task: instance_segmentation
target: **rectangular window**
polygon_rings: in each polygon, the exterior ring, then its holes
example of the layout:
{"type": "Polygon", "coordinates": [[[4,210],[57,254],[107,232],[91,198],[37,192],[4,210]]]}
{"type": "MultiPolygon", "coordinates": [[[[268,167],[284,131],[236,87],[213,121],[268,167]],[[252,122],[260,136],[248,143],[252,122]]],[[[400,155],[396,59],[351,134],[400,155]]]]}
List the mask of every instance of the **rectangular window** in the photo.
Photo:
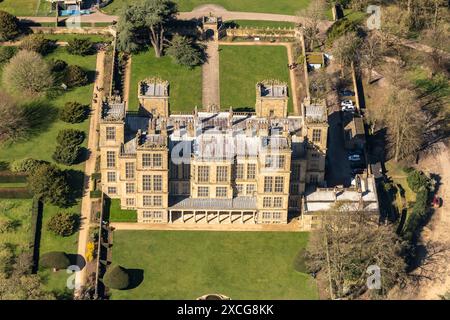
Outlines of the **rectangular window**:
{"type": "Polygon", "coordinates": [[[315,142],[320,142],[321,140],[321,129],[313,129],[312,141],[315,142]]]}
{"type": "Polygon", "coordinates": [[[108,187],[108,193],[111,194],[117,194],[117,188],[115,187],[108,187]]]}
{"type": "Polygon", "coordinates": [[[151,191],[151,175],[143,175],[143,180],[142,185],[143,191],[151,191]]]}
{"type": "Polygon", "coordinates": [[[135,205],[135,199],[133,198],[126,198],[126,206],[129,207],[134,207],[135,205]]]}
{"type": "Polygon", "coordinates": [[[237,184],[236,187],[237,193],[238,195],[242,195],[243,193],[243,185],[241,184],[237,184]]]}
{"type": "Polygon", "coordinates": [[[198,169],[198,181],[201,182],[209,182],[209,167],[207,166],[199,166],[198,169]]]}
{"type": "Polygon", "coordinates": [[[276,162],[277,168],[282,169],[284,168],[285,164],[285,157],[284,155],[280,155],[276,157],[276,162]]]}
{"type": "Polygon", "coordinates": [[[228,179],[228,167],[224,166],[219,166],[217,167],[216,178],[217,182],[226,182],[228,179]]]}
{"type": "Polygon", "coordinates": [[[114,140],[115,142],[116,136],[116,128],[114,127],[106,127],[106,139],[109,140],[114,140]]]}
{"type": "Polygon", "coordinates": [[[144,195],[143,198],[143,206],[151,206],[152,204],[152,196],[144,195]]]}
{"type": "Polygon", "coordinates": [[[255,190],[256,189],[254,184],[248,184],[246,187],[246,195],[251,196],[254,194],[255,190]]]}
{"type": "Polygon", "coordinates": [[[172,163],[170,166],[170,178],[173,179],[178,179],[178,173],[179,165],[175,164],[172,163]]]}
{"type": "Polygon", "coordinates": [[[198,187],[198,196],[201,197],[209,197],[209,187],[198,187]]]}
{"type": "Polygon", "coordinates": [[[153,154],[153,167],[157,168],[161,168],[162,166],[162,154],[153,154]]]}
{"type": "Polygon", "coordinates": [[[162,206],[162,196],[154,196],[153,199],[153,206],[162,206]]]}
{"type": "Polygon", "coordinates": [[[152,218],[153,216],[153,212],[151,211],[143,211],[143,218],[152,218]]]}
{"type": "Polygon", "coordinates": [[[126,162],[125,167],[125,178],[128,179],[134,179],[135,177],[135,166],[134,162],[126,162]]]}
{"type": "Polygon", "coordinates": [[[263,212],[262,217],[264,219],[270,219],[271,217],[271,213],[269,212],[263,212]]]}
{"type": "Polygon", "coordinates": [[[248,164],[247,167],[247,179],[255,179],[256,175],[256,164],[248,164]]]}
{"type": "Polygon", "coordinates": [[[227,197],[227,188],[225,187],[216,187],[216,197],[221,198],[227,197]]]}
{"type": "Polygon", "coordinates": [[[188,195],[190,192],[190,184],[188,183],[183,183],[182,186],[182,194],[188,195]]]}
{"type": "Polygon", "coordinates": [[[133,183],[126,183],[126,193],[129,194],[135,193],[135,184],[133,183]]]}
{"type": "Polygon", "coordinates": [[[310,163],[310,169],[313,170],[318,170],[319,168],[319,162],[316,160],[311,160],[310,163]]]}
{"type": "Polygon", "coordinates": [[[243,179],[244,177],[244,164],[237,164],[236,169],[236,179],[243,179]]]}
{"type": "Polygon", "coordinates": [[[273,185],[273,177],[264,177],[264,192],[272,192],[273,190],[272,183],[273,185]]]}
{"type": "Polygon", "coordinates": [[[300,165],[294,165],[292,171],[292,180],[299,180],[300,178],[300,165]]]}
{"type": "Polygon", "coordinates": [[[274,212],[273,215],[273,219],[276,220],[280,220],[281,218],[281,213],[277,212],[274,212]]]}
{"type": "Polygon", "coordinates": [[[266,208],[270,208],[272,205],[272,198],[270,197],[264,197],[263,200],[263,207],[266,208]]]}
{"type": "Polygon", "coordinates": [[[274,197],[273,202],[273,207],[280,208],[282,207],[282,197],[274,197]]]}
{"type": "Polygon", "coordinates": [[[318,182],[318,176],[314,174],[311,174],[310,177],[310,183],[314,183],[314,184],[318,182]]]}
{"type": "Polygon", "coordinates": [[[275,177],[275,185],[274,192],[283,192],[284,188],[284,177],[275,177]]]}
{"type": "Polygon", "coordinates": [[[153,178],[153,190],[156,191],[162,191],[162,176],[160,175],[155,175],[153,178]]]}
{"type": "Polygon", "coordinates": [[[292,184],[291,187],[291,194],[296,195],[299,193],[299,185],[297,184],[292,184]]]}
{"type": "Polygon", "coordinates": [[[265,168],[271,168],[273,165],[273,157],[270,155],[266,155],[265,160],[265,168]]]}
{"type": "Polygon", "coordinates": [[[182,168],[183,174],[182,173],[183,179],[189,180],[187,179],[190,179],[190,165],[188,164],[182,164],[182,168]]]}
{"type": "Polygon", "coordinates": [[[116,172],[107,172],[107,182],[116,182],[116,172]]]}
{"type": "Polygon", "coordinates": [[[107,158],[106,160],[108,169],[109,168],[114,168],[116,165],[116,160],[115,151],[107,151],[107,158]]]}
{"type": "Polygon", "coordinates": [[[142,154],[142,166],[145,167],[151,167],[152,163],[151,160],[151,156],[153,155],[149,154],[142,154]]]}

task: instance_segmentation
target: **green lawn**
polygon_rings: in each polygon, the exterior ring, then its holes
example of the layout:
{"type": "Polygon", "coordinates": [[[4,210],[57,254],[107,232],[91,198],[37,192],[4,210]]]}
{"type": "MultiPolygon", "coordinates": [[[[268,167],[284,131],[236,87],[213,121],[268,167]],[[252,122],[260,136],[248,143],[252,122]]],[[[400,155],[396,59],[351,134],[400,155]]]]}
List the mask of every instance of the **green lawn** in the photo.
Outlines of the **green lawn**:
{"type": "MultiPolygon", "coordinates": [[[[195,7],[206,4],[215,4],[220,5],[230,11],[260,12],[263,13],[273,13],[295,15],[297,11],[307,7],[310,1],[311,0],[279,0],[275,1],[271,0],[175,0],[178,5],[179,11],[192,11],[195,7]]],[[[105,12],[117,14],[125,3],[130,3],[135,0],[114,0],[112,3],[103,9],[105,12]]]]}
{"type": "Polygon", "coordinates": [[[24,250],[29,250],[28,246],[30,242],[31,238],[30,231],[31,215],[32,199],[0,199],[0,218],[8,218],[18,220],[20,224],[18,228],[14,232],[4,233],[0,233],[0,244],[10,243],[16,246],[16,252],[18,253],[24,250]]]}
{"type": "Polygon", "coordinates": [[[137,222],[137,211],[135,210],[122,210],[120,204],[120,199],[110,199],[109,202],[109,207],[105,208],[107,215],[109,212],[109,221],[112,222],[137,222]]]}
{"type": "MultiPolygon", "coordinates": [[[[51,217],[60,212],[80,212],[80,205],[76,205],[73,207],[66,209],[62,209],[52,205],[44,204],[44,208],[40,244],[40,255],[52,251],[62,251],[68,254],[77,254],[78,232],[68,237],[62,237],[54,234],[47,229],[47,224],[51,217]]],[[[67,274],[66,270],[61,270],[55,273],[50,270],[47,270],[40,268],[38,273],[43,280],[43,284],[45,289],[59,294],[66,291],[66,283],[70,274],[67,274]]]]}
{"type": "MultiPolygon", "coordinates": [[[[67,101],[76,101],[86,104],[90,104],[92,97],[93,85],[91,84],[85,86],[76,88],[68,91],[54,99],[45,98],[41,99],[41,105],[47,107],[47,110],[42,112],[42,124],[35,130],[32,135],[23,141],[11,144],[0,144],[0,161],[11,161],[28,157],[52,161],[51,157],[56,146],[56,137],[60,129],[70,128],[79,129],[85,131],[87,136],[90,121],[86,120],[82,123],[76,124],[69,124],[59,120],[57,114],[58,109],[64,106],[67,101]]],[[[92,55],[83,57],[68,54],[65,48],[60,47],[44,58],[49,59],[61,59],[71,64],[75,64],[84,68],[93,74],[95,71],[96,59],[96,55],[92,55]]],[[[84,164],[73,166],[74,169],[83,169],[84,164]]],[[[87,146],[87,139],[85,139],[83,146],[87,146]]]]}
{"type": "Polygon", "coordinates": [[[51,16],[55,13],[50,12],[50,3],[46,0],[3,0],[0,4],[0,10],[3,10],[17,16],[51,16]]]}
{"type": "Polygon", "coordinates": [[[165,56],[160,58],[155,58],[153,48],[132,56],[130,93],[128,106],[129,110],[138,110],[138,101],[137,94],[139,81],[143,80],[150,77],[158,77],[169,81],[169,91],[170,96],[169,103],[171,112],[191,112],[197,104],[200,108],[202,104],[202,78],[201,67],[197,67],[192,69],[175,64],[170,57],[165,56]]]}
{"type": "Polygon", "coordinates": [[[113,263],[134,270],[133,274],[137,275],[143,271],[143,281],[136,288],[128,290],[113,290],[112,299],[194,299],[205,294],[220,293],[235,299],[318,299],[317,285],[309,275],[295,271],[293,267],[293,262],[298,252],[306,246],[308,233],[262,232],[204,232],[182,231],[114,231],[113,263]]]}
{"type": "MultiPolygon", "coordinates": [[[[275,79],[284,81],[288,83],[290,88],[287,50],[284,46],[226,46],[220,46],[220,89],[221,105],[223,109],[227,109],[231,106],[234,108],[254,108],[256,100],[256,83],[268,79],[275,79]]],[[[290,98],[288,110],[292,112],[292,98],[290,98]]]]}

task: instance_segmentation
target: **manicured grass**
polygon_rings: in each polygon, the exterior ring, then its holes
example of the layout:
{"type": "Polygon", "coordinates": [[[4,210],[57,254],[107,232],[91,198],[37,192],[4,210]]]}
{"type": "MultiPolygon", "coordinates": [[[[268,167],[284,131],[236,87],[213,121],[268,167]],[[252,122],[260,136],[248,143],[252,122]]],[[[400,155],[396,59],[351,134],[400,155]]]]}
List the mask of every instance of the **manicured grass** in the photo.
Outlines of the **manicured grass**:
{"type": "Polygon", "coordinates": [[[235,24],[239,27],[248,27],[267,28],[293,28],[295,27],[295,23],[286,22],[272,21],[250,20],[234,20],[232,21],[226,21],[226,23],[235,24]]]}
{"type": "Polygon", "coordinates": [[[114,231],[113,263],[133,270],[133,275],[143,274],[143,281],[136,288],[127,290],[112,290],[112,299],[195,299],[205,294],[220,293],[235,299],[318,299],[317,285],[309,275],[295,271],[294,261],[298,252],[307,245],[308,233],[261,232],[141,231],[114,231]]]}
{"type": "MultiPolygon", "coordinates": [[[[284,46],[226,46],[220,46],[220,89],[221,105],[223,109],[227,109],[231,106],[234,108],[254,108],[256,100],[256,86],[257,82],[265,80],[274,79],[280,80],[288,83],[290,88],[287,50],[284,46]]],[[[289,101],[288,111],[292,111],[292,97],[289,101]]]]}
{"type": "MultiPolygon", "coordinates": [[[[41,234],[40,247],[39,251],[41,255],[47,252],[56,251],[62,251],[71,255],[77,254],[78,232],[68,237],[63,237],[54,234],[47,229],[47,224],[51,217],[60,212],[80,212],[81,208],[79,204],[67,209],[62,209],[52,205],[44,204],[41,234]]],[[[66,270],[61,270],[57,272],[53,272],[51,270],[40,268],[38,273],[42,280],[44,288],[47,290],[60,294],[67,291],[66,284],[68,278],[71,274],[67,274],[66,270]]]]}
{"type": "Polygon", "coordinates": [[[109,203],[110,203],[109,208],[105,209],[109,212],[109,221],[112,222],[137,222],[137,211],[135,210],[122,210],[120,204],[120,199],[111,199],[109,203]]]}
{"type": "MultiPolygon", "coordinates": [[[[72,89],[60,95],[53,99],[43,97],[40,101],[41,105],[47,107],[47,111],[42,111],[41,118],[41,125],[27,138],[22,141],[14,143],[6,143],[0,144],[0,161],[4,161],[11,162],[15,160],[29,157],[43,160],[52,161],[52,155],[56,146],[56,136],[61,129],[73,128],[85,131],[87,136],[89,127],[89,121],[87,120],[78,124],[69,124],[59,120],[57,114],[59,109],[63,107],[66,102],[73,101],[77,101],[84,104],[91,104],[93,86],[92,83],[85,86],[72,89]]],[[[65,61],[69,64],[75,64],[80,66],[89,71],[93,77],[96,63],[96,55],[82,57],[68,54],[65,48],[59,47],[53,52],[45,57],[47,60],[52,59],[60,59],[65,61]]],[[[85,164],[80,164],[72,167],[72,168],[81,170],[85,164]]],[[[87,137],[83,145],[87,146],[87,137]]]]}
{"type": "MultiPolygon", "coordinates": [[[[265,13],[273,13],[295,15],[297,11],[307,7],[311,0],[279,0],[275,1],[271,0],[175,0],[178,5],[179,11],[191,11],[198,6],[206,4],[211,4],[213,3],[221,6],[230,11],[258,12],[265,13]]],[[[124,4],[133,2],[135,0],[114,0],[112,3],[103,9],[105,12],[117,14],[123,6],[124,4]]]]}
{"type": "Polygon", "coordinates": [[[38,0],[21,0],[20,3],[16,0],[3,0],[0,4],[0,10],[3,10],[17,16],[35,16],[40,1],[38,0]]]}
{"type": "Polygon", "coordinates": [[[140,81],[150,77],[158,77],[169,81],[169,91],[170,97],[169,102],[170,108],[170,112],[191,112],[197,104],[200,108],[202,104],[202,80],[201,67],[197,67],[192,69],[178,65],[172,61],[171,57],[165,56],[160,58],[156,58],[152,48],[151,49],[132,56],[131,79],[128,108],[130,110],[138,110],[138,99],[137,97],[139,80],[140,81]]]}
{"type": "Polygon", "coordinates": [[[29,245],[31,238],[30,232],[32,199],[0,199],[0,217],[4,218],[8,218],[19,221],[20,225],[14,232],[0,233],[0,244],[10,243],[16,246],[16,253],[29,250],[29,245]]]}

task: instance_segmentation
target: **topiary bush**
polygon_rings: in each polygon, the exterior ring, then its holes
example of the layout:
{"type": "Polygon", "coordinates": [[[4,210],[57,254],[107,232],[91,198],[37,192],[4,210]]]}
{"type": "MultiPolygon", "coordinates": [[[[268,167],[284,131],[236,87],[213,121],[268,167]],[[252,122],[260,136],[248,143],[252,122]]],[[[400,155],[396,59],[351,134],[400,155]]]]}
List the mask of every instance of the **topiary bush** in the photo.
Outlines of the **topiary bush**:
{"type": "Polygon", "coordinates": [[[85,138],[85,134],[83,131],[75,129],[64,129],[59,131],[57,138],[57,143],[61,145],[78,145],[82,144],[85,138]]]}
{"type": "Polygon", "coordinates": [[[17,47],[13,46],[4,46],[0,47],[0,65],[7,63],[17,52],[18,51],[17,47]]]}
{"type": "Polygon", "coordinates": [[[62,110],[60,111],[59,116],[60,120],[70,123],[78,123],[82,122],[87,118],[89,110],[89,106],[83,105],[77,102],[67,102],[64,106],[62,110]]]}
{"type": "Polygon", "coordinates": [[[41,34],[32,34],[27,36],[21,41],[20,48],[23,50],[33,51],[38,53],[42,55],[45,55],[51,52],[55,47],[56,46],[55,41],[49,40],[51,39],[47,39],[41,34]]]}
{"type": "Polygon", "coordinates": [[[423,189],[427,189],[430,185],[430,180],[422,171],[414,170],[410,171],[407,177],[407,181],[409,186],[413,192],[417,193],[423,189]]]}
{"type": "Polygon", "coordinates": [[[20,33],[20,29],[19,20],[13,15],[4,11],[0,11],[0,41],[5,41],[12,40],[17,37],[20,33]]]}
{"type": "Polygon", "coordinates": [[[103,281],[106,286],[113,289],[117,289],[121,290],[125,289],[129,286],[130,282],[128,273],[126,269],[120,266],[116,265],[117,266],[110,266],[107,270],[103,278],[103,281]]]}
{"type": "Polygon", "coordinates": [[[79,229],[80,218],[79,214],[73,213],[68,213],[60,212],[51,217],[47,224],[47,229],[57,235],[65,237],[73,234],[79,229]]]}
{"type": "Polygon", "coordinates": [[[13,161],[10,165],[10,169],[12,172],[19,173],[29,173],[33,171],[38,167],[43,164],[48,163],[47,161],[42,160],[38,160],[30,158],[24,158],[26,159],[17,160],[13,161]]]}
{"type": "Polygon", "coordinates": [[[88,76],[86,72],[80,66],[74,65],[70,65],[65,69],[64,73],[63,82],[69,87],[75,87],[87,85],[89,82],[88,76]]]}
{"type": "Polygon", "coordinates": [[[50,67],[53,73],[54,72],[59,73],[59,72],[63,72],[67,67],[68,66],[66,62],[62,60],[58,59],[51,59],[49,62],[50,67]]]}
{"type": "Polygon", "coordinates": [[[55,161],[61,164],[68,165],[72,165],[76,163],[77,163],[80,158],[82,151],[81,147],[78,145],[57,145],[53,154],[52,157],[55,161]]]}
{"type": "Polygon", "coordinates": [[[66,253],[58,251],[54,251],[52,252],[48,252],[43,254],[40,259],[40,265],[45,268],[53,268],[57,270],[61,269],[65,269],[70,265],[70,261],[66,254],[66,253]]]}
{"type": "Polygon", "coordinates": [[[87,38],[73,38],[68,41],[68,44],[66,48],[69,54],[75,55],[79,55],[83,56],[93,54],[94,52],[93,43],[87,38]]]}

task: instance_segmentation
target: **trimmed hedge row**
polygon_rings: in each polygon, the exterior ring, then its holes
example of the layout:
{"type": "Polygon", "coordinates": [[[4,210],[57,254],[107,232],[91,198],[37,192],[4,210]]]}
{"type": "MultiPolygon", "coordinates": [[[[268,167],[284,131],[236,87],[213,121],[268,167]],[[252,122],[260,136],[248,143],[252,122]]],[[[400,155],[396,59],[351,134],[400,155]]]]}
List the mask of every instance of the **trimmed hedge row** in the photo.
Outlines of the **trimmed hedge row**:
{"type": "Polygon", "coordinates": [[[26,187],[13,187],[9,188],[0,188],[0,199],[28,199],[33,198],[33,195],[30,190],[26,187]]]}
{"type": "Polygon", "coordinates": [[[0,172],[0,183],[26,183],[27,181],[27,176],[22,174],[15,174],[8,171],[6,172],[0,172]]]}
{"type": "Polygon", "coordinates": [[[33,273],[37,272],[39,259],[40,236],[42,224],[43,207],[43,203],[39,200],[37,198],[33,198],[33,202],[32,206],[31,215],[30,242],[30,248],[33,254],[32,263],[30,268],[33,273]]]}

